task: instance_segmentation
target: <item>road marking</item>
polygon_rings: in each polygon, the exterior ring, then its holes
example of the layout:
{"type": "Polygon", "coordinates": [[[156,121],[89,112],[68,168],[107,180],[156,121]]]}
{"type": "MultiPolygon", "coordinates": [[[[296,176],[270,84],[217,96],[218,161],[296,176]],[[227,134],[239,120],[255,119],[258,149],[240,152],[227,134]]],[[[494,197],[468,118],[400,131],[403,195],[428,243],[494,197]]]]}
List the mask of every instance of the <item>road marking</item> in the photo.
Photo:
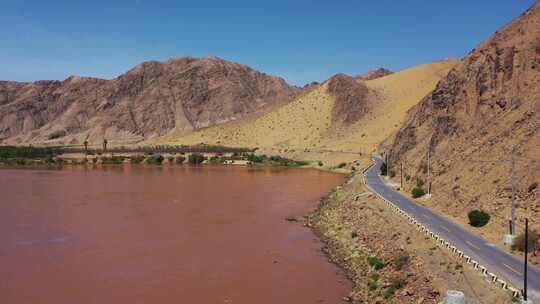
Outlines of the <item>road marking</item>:
{"type": "Polygon", "coordinates": [[[503,266],[504,266],[509,269],[513,272],[519,275],[521,275],[521,274],[520,272],[516,270],[512,267],[504,263],[503,262],[503,266]]]}
{"type": "Polygon", "coordinates": [[[480,250],[480,247],[479,247],[468,241],[465,241],[468,245],[478,250],[480,250]]]}

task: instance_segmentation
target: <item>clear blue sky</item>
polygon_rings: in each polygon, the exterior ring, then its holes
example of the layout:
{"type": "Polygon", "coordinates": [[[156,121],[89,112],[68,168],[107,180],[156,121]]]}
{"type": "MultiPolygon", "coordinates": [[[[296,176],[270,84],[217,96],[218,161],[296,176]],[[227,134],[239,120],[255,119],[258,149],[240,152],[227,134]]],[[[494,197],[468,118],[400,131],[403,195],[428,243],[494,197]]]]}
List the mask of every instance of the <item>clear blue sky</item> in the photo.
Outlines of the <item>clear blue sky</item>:
{"type": "Polygon", "coordinates": [[[395,71],[448,57],[462,57],[480,42],[533,4],[535,0],[458,0],[446,1],[424,0],[386,0],[368,1],[354,0],[316,1],[312,0],[234,1],[158,1],[154,0],[34,1],[4,1],[0,7],[0,80],[32,81],[42,79],[64,79],[71,74],[111,79],[141,62],[149,60],[162,60],[177,56],[190,55],[199,57],[213,55],[245,64],[267,73],[283,77],[291,83],[301,85],[313,81],[322,81],[336,73],[356,74],[381,65],[395,71]]]}

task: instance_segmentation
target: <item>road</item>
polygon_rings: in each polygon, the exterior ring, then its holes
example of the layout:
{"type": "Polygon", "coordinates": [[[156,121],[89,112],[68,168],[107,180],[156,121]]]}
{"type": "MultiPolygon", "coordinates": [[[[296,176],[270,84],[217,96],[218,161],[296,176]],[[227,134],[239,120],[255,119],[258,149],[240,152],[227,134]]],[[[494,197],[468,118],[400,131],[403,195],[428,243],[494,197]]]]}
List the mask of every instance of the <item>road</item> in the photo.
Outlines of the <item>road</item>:
{"type": "MultiPolygon", "coordinates": [[[[373,157],[375,165],[368,169],[364,174],[367,185],[374,191],[413,217],[431,231],[435,233],[484,266],[491,272],[497,274],[501,279],[505,280],[511,285],[519,289],[523,289],[523,272],[524,268],[522,260],[502,250],[480,237],[466,230],[459,225],[437,214],[428,208],[420,205],[385,184],[379,175],[380,167],[383,162],[379,157],[373,157]]],[[[533,266],[528,266],[528,295],[539,303],[540,297],[540,270],[533,266]]]]}

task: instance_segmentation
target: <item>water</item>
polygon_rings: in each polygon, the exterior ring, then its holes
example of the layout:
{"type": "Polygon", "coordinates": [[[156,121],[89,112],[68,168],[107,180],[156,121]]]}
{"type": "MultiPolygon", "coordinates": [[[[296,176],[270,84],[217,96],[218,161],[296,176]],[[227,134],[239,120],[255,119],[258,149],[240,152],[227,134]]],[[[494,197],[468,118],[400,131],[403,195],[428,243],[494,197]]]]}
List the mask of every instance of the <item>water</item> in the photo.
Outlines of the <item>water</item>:
{"type": "Polygon", "coordinates": [[[338,303],[352,288],[339,269],[328,261],[320,250],[322,244],[311,231],[298,222],[289,222],[284,219],[291,216],[299,218],[315,209],[319,198],[344,181],[344,176],[312,170],[291,169],[285,170],[232,167],[151,167],[125,166],[88,169],[77,167],[55,170],[0,169],[0,296],[2,303],[70,304],[75,303],[246,303],[338,303]]]}

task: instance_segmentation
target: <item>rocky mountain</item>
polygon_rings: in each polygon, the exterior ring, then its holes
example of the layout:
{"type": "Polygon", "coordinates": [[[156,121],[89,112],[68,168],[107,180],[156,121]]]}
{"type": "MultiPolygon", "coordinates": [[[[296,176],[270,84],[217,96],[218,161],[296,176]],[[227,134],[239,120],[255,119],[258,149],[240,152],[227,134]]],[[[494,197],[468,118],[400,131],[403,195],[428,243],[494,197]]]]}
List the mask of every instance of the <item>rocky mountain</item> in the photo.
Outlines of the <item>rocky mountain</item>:
{"type": "Polygon", "coordinates": [[[399,132],[390,148],[392,162],[404,164],[405,175],[413,176],[407,184],[409,189],[418,183],[417,179],[427,182],[427,151],[431,149],[434,199],[428,204],[460,219],[466,218],[466,213],[475,207],[491,211],[493,222],[490,229],[501,233],[507,230],[510,204],[510,159],[514,150],[517,160],[518,191],[520,212],[524,212],[525,205],[536,215],[540,208],[539,195],[530,194],[531,185],[540,181],[540,3],[537,2],[521,16],[500,30],[473,50],[440,81],[434,90],[409,112],[406,122],[399,132]]]}
{"type": "Polygon", "coordinates": [[[344,74],[337,74],[327,81],[328,89],[328,93],[335,98],[334,106],[332,113],[333,121],[345,124],[351,124],[357,122],[361,117],[367,113],[372,103],[368,99],[373,94],[364,83],[344,74]]]}
{"type": "Polygon", "coordinates": [[[372,80],[393,74],[393,72],[387,69],[380,67],[381,68],[374,69],[367,72],[363,74],[356,76],[355,78],[359,80],[372,80]]]}
{"type": "Polygon", "coordinates": [[[161,136],[171,131],[186,132],[238,119],[274,106],[288,102],[299,92],[298,88],[288,85],[283,79],[266,75],[243,65],[226,61],[215,57],[201,58],[182,57],[162,62],[152,61],[141,64],[115,79],[109,80],[72,76],[63,81],[39,81],[31,83],[22,83],[7,81],[0,82],[0,143],[39,143],[48,142],[68,144],[82,143],[86,138],[91,142],[100,142],[104,138],[118,142],[131,142],[161,136]]]}

